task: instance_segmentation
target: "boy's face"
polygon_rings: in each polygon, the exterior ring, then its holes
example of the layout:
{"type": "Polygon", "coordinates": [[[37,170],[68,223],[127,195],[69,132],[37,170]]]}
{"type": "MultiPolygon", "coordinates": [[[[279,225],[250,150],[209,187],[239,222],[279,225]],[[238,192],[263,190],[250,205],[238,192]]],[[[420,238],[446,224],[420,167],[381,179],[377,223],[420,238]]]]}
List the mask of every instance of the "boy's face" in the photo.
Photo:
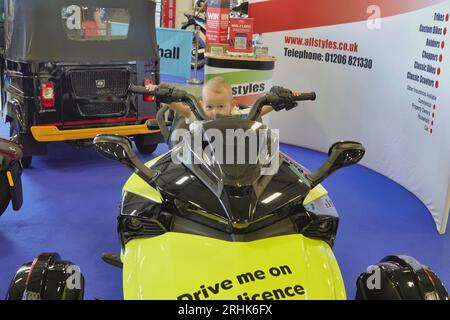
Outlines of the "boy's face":
{"type": "Polygon", "coordinates": [[[202,107],[206,114],[210,119],[215,119],[216,115],[227,116],[231,115],[233,108],[233,100],[227,92],[214,92],[206,90],[203,93],[202,107]]]}

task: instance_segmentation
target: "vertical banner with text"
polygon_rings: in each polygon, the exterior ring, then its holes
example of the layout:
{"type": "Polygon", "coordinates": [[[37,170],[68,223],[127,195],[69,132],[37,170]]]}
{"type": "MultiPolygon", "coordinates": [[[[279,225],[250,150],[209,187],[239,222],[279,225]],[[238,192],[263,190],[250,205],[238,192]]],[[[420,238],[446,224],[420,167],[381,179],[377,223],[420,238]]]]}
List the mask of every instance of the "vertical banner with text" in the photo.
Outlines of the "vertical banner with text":
{"type": "Polygon", "coordinates": [[[166,28],[156,28],[157,40],[160,57],[160,70],[161,74],[174,76],[189,79],[191,74],[191,57],[193,33],[191,31],[166,28]]]}
{"type": "Polygon", "coordinates": [[[292,113],[277,113],[271,117],[272,128],[284,128],[280,132],[282,141],[326,152],[333,142],[340,140],[354,140],[362,142],[368,150],[363,164],[397,182],[413,193],[427,206],[433,217],[439,232],[443,234],[446,230],[450,204],[450,0],[375,0],[371,1],[347,0],[344,5],[341,1],[329,0],[306,1],[296,0],[254,1],[250,3],[249,15],[255,19],[255,33],[264,33],[265,44],[277,58],[277,68],[273,79],[275,83],[299,90],[316,91],[318,96],[313,108],[294,109],[292,113]]]}

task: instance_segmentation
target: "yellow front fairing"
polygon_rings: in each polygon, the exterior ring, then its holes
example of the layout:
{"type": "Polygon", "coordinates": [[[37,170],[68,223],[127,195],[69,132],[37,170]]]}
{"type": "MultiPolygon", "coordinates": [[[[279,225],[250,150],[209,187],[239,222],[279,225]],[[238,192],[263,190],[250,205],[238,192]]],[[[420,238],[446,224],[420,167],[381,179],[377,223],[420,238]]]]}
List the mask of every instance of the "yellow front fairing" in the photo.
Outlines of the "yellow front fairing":
{"type": "MultiPolygon", "coordinates": [[[[232,242],[193,235],[169,232],[161,236],[131,240],[126,244],[121,256],[124,264],[123,275],[124,299],[192,299],[197,300],[220,299],[346,299],[345,290],[339,269],[331,248],[323,241],[309,239],[299,234],[274,237],[251,242],[232,242]]],[[[133,173],[124,187],[123,192],[129,192],[158,203],[162,202],[161,194],[133,173]]],[[[322,186],[318,186],[309,193],[303,204],[307,205],[327,195],[327,191],[322,186]]],[[[157,158],[147,163],[149,167],[159,159],[157,158]]]]}
{"type": "Polygon", "coordinates": [[[123,277],[124,299],[190,299],[197,300],[220,299],[230,300],[239,299],[273,299],[277,300],[294,299],[346,299],[345,290],[340,272],[331,248],[322,241],[309,239],[301,235],[291,235],[275,237],[251,242],[230,242],[193,235],[176,233],[168,233],[152,238],[131,240],[126,246],[122,257],[124,262],[123,277]]]}

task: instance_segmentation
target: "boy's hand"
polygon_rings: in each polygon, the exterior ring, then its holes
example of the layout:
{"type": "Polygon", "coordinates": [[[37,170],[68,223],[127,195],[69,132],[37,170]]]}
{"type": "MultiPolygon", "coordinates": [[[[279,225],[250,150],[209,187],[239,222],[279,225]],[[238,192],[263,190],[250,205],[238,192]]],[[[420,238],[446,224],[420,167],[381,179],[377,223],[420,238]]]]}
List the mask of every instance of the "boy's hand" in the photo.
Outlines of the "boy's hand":
{"type": "Polygon", "coordinates": [[[153,92],[157,90],[158,89],[158,85],[150,84],[146,85],[145,87],[149,92],[153,92]]]}

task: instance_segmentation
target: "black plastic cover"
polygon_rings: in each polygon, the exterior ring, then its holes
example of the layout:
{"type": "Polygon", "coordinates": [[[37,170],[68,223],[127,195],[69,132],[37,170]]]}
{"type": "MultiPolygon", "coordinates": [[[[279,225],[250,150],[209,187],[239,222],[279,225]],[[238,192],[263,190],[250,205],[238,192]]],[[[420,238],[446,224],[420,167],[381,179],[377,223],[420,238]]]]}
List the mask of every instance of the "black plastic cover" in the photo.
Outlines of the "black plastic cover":
{"type": "Polygon", "coordinates": [[[413,258],[408,256],[388,256],[375,266],[373,266],[366,272],[361,274],[357,281],[357,287],[356,300],[449,300],[449,296],[447,291],[443,284],[434,272],[428,267],[423,265],[413,258]]]}
{"type": "Polygon", "coordinates": [[[6,300],[82,300],[84,296],[84,277],[79,268],[71,262],[60,260],[60,256],[56,253],[44,253],[37,256],[34,261],[22,265],[11,282],[10,286],[7,293],[6,300]],[[74,283],[71,278],[75,276],[76,272],[79,272],[79,284],[74,283]]]}

